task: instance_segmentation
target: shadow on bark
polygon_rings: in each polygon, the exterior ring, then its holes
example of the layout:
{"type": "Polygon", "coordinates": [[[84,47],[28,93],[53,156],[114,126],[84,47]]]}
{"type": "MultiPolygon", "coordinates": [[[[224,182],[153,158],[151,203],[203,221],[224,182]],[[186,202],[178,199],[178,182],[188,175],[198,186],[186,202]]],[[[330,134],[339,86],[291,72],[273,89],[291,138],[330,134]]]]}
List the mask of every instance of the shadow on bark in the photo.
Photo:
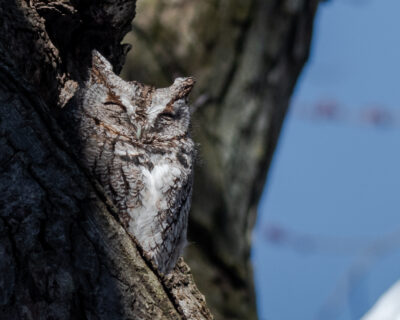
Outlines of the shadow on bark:
{"type": "Polygon", "coordinates": [[[55,119],[85,79],[91,50],[95,48],[104,53],[117,70],[122,64],[127,47],[120,44],[134,15],[135,1],[122,0],[114,3],[91,1],[42,1],[6,0],[0,6],[0,149],[0,319],[179,319],[188,317],[179,302],[188,305],[188,309],[198,315],[194,319],[211,319],[204,300],[194,285],[186,265],[181,261],[171,279],[164,279],[157,275],[143,258],[134,242],[113,216],[115,208],[105,197],[96,181],[87,173],[74,151],[78,146],[65,141],[63,133],[55,119]],[[176,295],[177,287],[183,292],[180,301],[176,295]],[[189,288],[192,295],[186,295],[189,288]]]}

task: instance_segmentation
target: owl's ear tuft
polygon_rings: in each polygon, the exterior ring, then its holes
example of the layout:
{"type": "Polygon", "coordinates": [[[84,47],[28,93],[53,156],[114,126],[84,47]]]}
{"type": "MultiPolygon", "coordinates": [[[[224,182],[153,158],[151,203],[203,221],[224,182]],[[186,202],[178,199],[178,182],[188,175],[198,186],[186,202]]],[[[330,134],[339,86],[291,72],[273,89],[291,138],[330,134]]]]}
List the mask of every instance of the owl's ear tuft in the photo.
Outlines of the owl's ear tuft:
{"type": "Polygon", "coordinates": [[[113,69],[111,64],[101,53],[96,50],[92,50],[92,66],[90,74],[91,81],[97,83],[101,83],[106,84],[110,73],[113,73],[113,69]]]}
{"type": "Polygon", "coordinates": [[[173,84],[169,88],[172,92],[175,97],[175,100],[186,98],[190,93],[195,83],[195,81],[193,77],[188,77],[184,78],[176,78],[173,84]]]}
{"type": "Polygon", "coordinates": [[[112,71],[113,68],[112,67],[111,63],[98,51],[94,49],[93,51],[92,49],[92,67],[96,67],[100,69],[112,71]]]}

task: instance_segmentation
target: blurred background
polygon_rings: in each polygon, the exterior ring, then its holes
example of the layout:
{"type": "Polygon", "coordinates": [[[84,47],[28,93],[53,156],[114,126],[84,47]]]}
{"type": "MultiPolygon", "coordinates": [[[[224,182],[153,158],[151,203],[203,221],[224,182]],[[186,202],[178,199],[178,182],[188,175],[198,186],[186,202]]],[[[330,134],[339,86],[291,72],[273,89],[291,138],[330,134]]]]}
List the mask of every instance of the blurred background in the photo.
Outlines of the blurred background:
{"type": "Polygon", "coordinates": [[[258,220],[254,234],[253,257],[258,308],[260,319],[359,319],[392,284],[400,278],[400,198],[398,192],[400,188],[400,92],[398,88],[400,69],[400,47],[396,42],[400,22],[396,15],[400,7],[399,0],[369,1],[334,0],[320,6],[316,18],[310,58],[297,84],[274,157],[266,187],[259,208],[258,220]]]}
{"type": "Polygon", "coordinates": [[[400,225],[398,188],[400,184],[398,165],[400,158],[400,119],[398,83],[400,48],[396,43],[400,22],[397,18],[400,3],[396,0],[206,0],[141,0],[127,42],[132,44],[122,76],[130,80],[138,80],[159,86],[169,86],[175,77],[193,75],[197,81],[191,100],[193,115],[193,137],[199,145],[199,152],[187,250],[185,258],[192,269],[196,282],[217,319],[360,319],[386,290],[400,278],[400,225]]]}

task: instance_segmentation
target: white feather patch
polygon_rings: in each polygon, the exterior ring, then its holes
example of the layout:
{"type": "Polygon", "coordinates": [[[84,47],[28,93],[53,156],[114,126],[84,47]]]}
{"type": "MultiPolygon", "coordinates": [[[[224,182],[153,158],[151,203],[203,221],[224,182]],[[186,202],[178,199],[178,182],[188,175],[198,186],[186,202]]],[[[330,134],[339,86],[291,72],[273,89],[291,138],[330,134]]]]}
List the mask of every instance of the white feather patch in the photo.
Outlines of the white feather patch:
{"type": "Polygon", "coordinates": [[[144,178],[146,187],[141,193],[142,206],[133,210],[130,213],[132,219],[129,226],[129,231],[136,235],[136,236],[142,245],[144,250],[149,251],[153,250],[156,246],[160,246],[162,242],[162,225],[158,225],[153,222],[159,217],[157,217],[160,210],[164,210],[168,208],[164,193],[166,189],[165,186],[169,186],[173,184],[175,178],[175,174],[180,170],[168,164],[161,164],[154,167],[152,171],[150,171],[146,168],[142,167],[142,171],[144,178]]]}

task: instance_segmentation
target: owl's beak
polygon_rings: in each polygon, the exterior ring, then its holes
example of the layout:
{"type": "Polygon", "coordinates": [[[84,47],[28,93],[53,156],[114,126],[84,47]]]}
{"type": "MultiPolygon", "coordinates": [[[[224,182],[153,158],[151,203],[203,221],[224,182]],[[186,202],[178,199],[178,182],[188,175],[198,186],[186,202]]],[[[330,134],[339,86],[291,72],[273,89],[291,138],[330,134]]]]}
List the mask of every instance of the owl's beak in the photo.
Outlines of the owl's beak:
{"type": "Polygon", "coordinates": [[[142,129],[141,125],[137,125],[137,129],[136,134],[137,139],[140,140],[142,135],[142,129]]]}

